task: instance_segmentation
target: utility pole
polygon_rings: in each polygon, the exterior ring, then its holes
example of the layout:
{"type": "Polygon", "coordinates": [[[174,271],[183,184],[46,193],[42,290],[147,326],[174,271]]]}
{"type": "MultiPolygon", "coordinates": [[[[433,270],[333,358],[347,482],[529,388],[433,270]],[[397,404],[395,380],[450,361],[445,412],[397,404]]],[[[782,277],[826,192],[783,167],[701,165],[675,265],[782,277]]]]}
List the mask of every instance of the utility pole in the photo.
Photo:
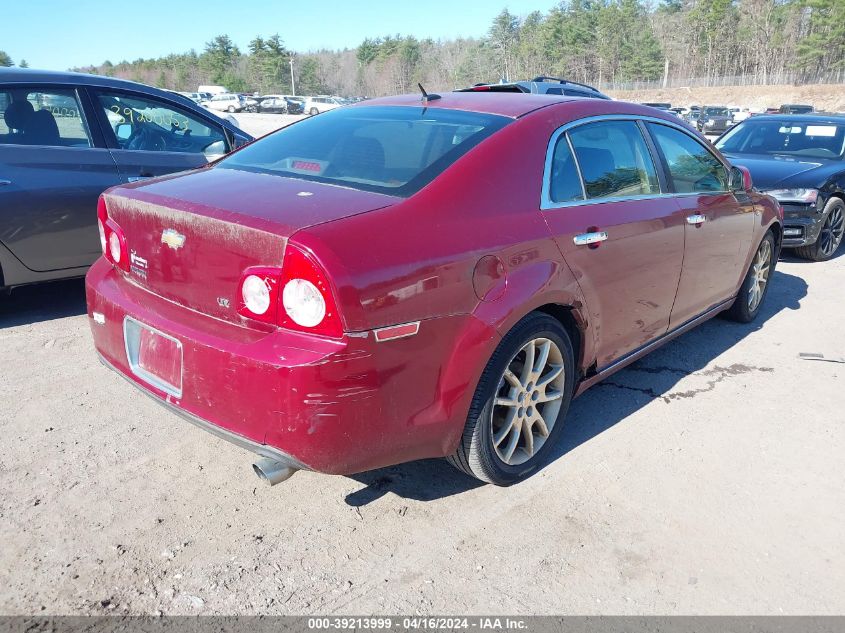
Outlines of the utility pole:
{"type": "Polygon", "coordinates": [[[669,63],[669,59],[667,56],[665,59],[662,86],[665,90],[668,84],[669,63]]]}
{"type": "Polygon", "coordinates": [[[289,60],[290,69],[291,83],[291,90],[292,96],[296,96],[294,80],[294,73],[293,69],[294,57],[292,54],[289,60]]]}

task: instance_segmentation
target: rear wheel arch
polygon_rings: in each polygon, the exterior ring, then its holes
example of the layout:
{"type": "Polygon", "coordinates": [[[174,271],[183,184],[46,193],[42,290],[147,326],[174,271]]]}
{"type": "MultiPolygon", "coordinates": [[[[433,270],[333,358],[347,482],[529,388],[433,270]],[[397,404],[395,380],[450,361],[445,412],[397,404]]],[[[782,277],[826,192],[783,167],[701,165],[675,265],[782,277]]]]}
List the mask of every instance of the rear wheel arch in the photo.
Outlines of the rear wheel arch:
{"type": "Polygon", "coordinates": [[[547,314],[558,320],[569,336],[573,347],[574,357],[577,372],[582,374],[584,365],[584,360],[582,356],[585,346],[586,325],[576,314],[574,306],[554,303],[550,303],[537,307],[531,312],[538,312],[547,314]]]}

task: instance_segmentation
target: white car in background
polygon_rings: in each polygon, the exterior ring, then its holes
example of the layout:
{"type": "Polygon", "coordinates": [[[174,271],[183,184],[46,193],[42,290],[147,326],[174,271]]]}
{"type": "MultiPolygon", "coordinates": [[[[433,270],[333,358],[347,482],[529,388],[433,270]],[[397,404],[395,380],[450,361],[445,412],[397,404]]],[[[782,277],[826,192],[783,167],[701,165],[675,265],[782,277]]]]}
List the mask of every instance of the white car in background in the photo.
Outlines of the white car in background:
{"type": "Polygon", "coordinates": [[[304,112],[310,115],[314,115],[341,107],[347,105],[346,101],[339,97],[327,96],[315,96],[313,97],[307,97],[305,103],[304,112]]]}
{"type": "Polygon", "coordinates": [[[210,109],[232,113],[241,111],[247,106],[244,98],[237,94],[231,93],[222,93],[212,96],[211,100],[203,104],[210,109]]]}

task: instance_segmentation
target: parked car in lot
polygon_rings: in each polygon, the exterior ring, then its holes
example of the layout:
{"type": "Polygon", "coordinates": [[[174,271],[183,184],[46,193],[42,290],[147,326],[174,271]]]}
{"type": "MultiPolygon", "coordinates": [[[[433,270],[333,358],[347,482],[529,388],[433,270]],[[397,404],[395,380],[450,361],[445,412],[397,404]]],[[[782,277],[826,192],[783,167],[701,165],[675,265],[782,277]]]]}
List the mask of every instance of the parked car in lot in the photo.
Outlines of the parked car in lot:
{"type": "Polygon", "coordinates": [[[204,104],[208,108],[214,110],[232,113],[240,112],[246,108],[247,104],[245,98],[238,94],[232,93],[220,93],[212,96],[210,100],[204,104]]]}
{"type": "Polygon", "coordinates": [[[258,99],[258,103],[256,107],[256,112],[261,113],[265,113],[288,114],[287,103],[283,98],[271,96],[263,96],[258,99]]]}
{"type": "Polygon", "coordinates": [[[509,485],[540,468],[560,433],[571,398],[670,339],[721,312],[745,323],[757,317],[775,267],[781,236],[780,208],[774,200],[753,190],[747,171],[732,167],[695,132],[672,115],[628,103],[538,95],[449,93],[375,99],[286,127],[197,172],[117,187],[102,196],[98,211],[105,235],[104,255],[87,275],[88,309],[95,345],[104,362],[169,409],[261,456],[255,471],[273,484],[301,467],[329,473],[352,473],[418,458],[446,456],[460,469],[484,481],[509,485]]]}
{"type": "Polygon", "coordinates": [[[797,255],[813,261],[823,261],[832,258],[842,243],[845,227],[845,115],[760,115],[740,124],[718,140],[716,145],[732,163],[745,166],[752,174],[757,187],[779,200],[784,210],[784,247],[794,248],[797,255]]]}
{"type": "Polygon", "coordinates": [[[329,111],[347,105],[340,97],[326,96],[314,96],[312,97],[307,97],[303,105],[304,112],[310,115],[314,115],[329,111]]]}
{"type": "Polygon", "coordinates": [[[782,104],[778,110],[778,113],[783,114],[806,114],[814,112],[814,106],[807,104],[782,104]]]}
{"type": "Polygon", "coordinates": [[[704,106],[700,111],[696,122],[696,126],[701,133],[709,135],[718,135],[723,133],[733,125],[732,116],[730,111],[725,106],[704,106]]]}
{"type": "Polygon", "coordinates": [[[576,82],[565,79],[543,76],[539,76],[529,81],[522,81],[487,84],[480,83],[468,88],[459,89],[458,92],[502,92],[543,94],[607,99],[611,99],[595,88],[586,84],[576,82]]]}
{"type": "Polygon", "coordinates": [[[97,233],[96,206],[99,194],[113,185],[202,166],[233,148],[248,142],[252,137],[180,95],[128,81],[82,74],[4,68],[0,70],[0,253],[0,288],[61,278],[82,276],[101,251],[97,233]]]}

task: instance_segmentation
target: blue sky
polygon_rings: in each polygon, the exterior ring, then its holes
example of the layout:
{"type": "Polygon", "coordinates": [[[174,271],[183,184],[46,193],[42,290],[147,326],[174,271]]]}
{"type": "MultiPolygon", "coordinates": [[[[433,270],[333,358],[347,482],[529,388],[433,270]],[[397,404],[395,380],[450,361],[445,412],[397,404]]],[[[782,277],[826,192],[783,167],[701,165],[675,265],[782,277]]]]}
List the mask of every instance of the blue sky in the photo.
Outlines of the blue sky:
{"type": "Polygon", "coordinates": [[[6,51],[16,64],[24,57],[32,68],[62,69],[100,63],[107,59],[113,62],[161,56],[172,52],[201,51],[206,41],[219,34],[228,34],[242,50],[255,35],[268,36],[278,32],[289,48],[299,51],[356,46],[364,38],[397,33],[437,39],[461,36],[480,36],[486,32],[494,16],[505,7],[521,17],[535,10],[547,11],[558,3],[554,0],[365,0],[299,0],[295,2],[275,0],[227,0],[142,0],[126,3],[101,0],[32,0],[4,2],[0,17],[0,49],[6,51]]]}

